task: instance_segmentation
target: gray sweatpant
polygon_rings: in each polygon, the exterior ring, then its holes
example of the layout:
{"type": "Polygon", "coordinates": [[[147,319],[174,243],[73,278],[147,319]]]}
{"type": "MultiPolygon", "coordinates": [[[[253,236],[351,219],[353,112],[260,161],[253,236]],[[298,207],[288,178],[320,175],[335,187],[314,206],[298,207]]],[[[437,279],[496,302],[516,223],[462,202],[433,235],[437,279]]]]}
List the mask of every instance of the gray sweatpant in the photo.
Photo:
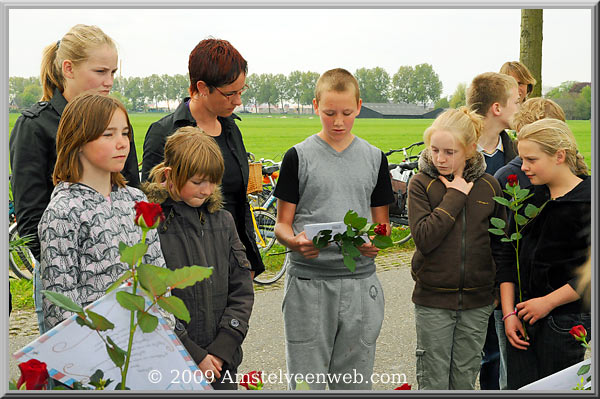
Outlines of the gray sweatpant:
{"type": "Polygon", "coordinates": [[[415,305],[415,315],[417,339],[416,358],[418,390],[474,390],[477,375],[480,369],[481,355],[487,332],[488,320],[495,306],[491,304],[479,308],[464,310],[454,310],[428,307],[415,305]]]}
{"type": "Polygon", "coordinates": [[[376,342],[380,332],[384,314],[384,297],[382,288],[376,273],[362,279],[302,279],[290,275],[286,276],[286,285],[282,306],[286,344],[286,354],[288,389],[293,390],[299,381],[306,381],[312,390],[324,390],[327,384],[332,389],[371,389],[371,378],[373,370],[376,342]]]}

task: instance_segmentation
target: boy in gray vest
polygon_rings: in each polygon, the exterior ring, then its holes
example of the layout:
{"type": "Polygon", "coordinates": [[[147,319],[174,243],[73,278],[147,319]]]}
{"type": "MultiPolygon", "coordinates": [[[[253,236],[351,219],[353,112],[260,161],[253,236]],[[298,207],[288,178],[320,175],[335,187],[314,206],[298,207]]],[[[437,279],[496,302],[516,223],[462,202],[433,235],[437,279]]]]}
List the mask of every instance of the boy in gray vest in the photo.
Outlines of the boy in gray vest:
{"type": "Polygon", "coordinates": [[[337,68],[326,72],[317,81],[313,103],[322,125],[322,130],[288,150],[282,162],[278,183],[274,194],[278,199],[277,223],[275,229],[276,238],[291,250],[290,261],[282,306],[285,330],[288,389],[294,389],[298,381],[306,381],[312,390],[325,389],[326,384],[331,389],[370,389],[375,353],[375,344],[381,328],[384,314],[384,300],[382,288],[375,272],[374,259],[379,250],[369,243],[359,248],[361,255],[356,264],[355,272],[349,271],[337,246],[333,244],[318,251],[303,230],[306,224],[342,221],[347,210],[353,210],[373,223],[385,224],[389,234],[388,205],[394,201],[387,160],[382,151],[351,133],[352,127],[361,106],[358,84],[354,76],[346,70],[337,68]]]}

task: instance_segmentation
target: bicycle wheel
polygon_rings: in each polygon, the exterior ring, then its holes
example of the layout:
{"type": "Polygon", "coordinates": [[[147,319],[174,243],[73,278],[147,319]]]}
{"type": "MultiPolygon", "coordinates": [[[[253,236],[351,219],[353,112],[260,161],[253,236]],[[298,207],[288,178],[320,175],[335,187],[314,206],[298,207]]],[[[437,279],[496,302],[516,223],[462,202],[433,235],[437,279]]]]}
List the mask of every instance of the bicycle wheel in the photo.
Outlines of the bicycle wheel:
{"type": "MultiPolygon", "coordinates": [[[[27,246],[24,246],[19,246],[13,249],[9,253],[9,267],[16,277],[31,280],[35,264],[34,256],[27,246]]],[[[9,227],[9,242],[19,239],[16,222],[9,227]]]]}
{"type": "Polygon", "coordinates": [[[272,284],[279,280],[285,273],[287,267],[288,259],[286,248],[278,244],[277,243],[269,253],[265,253],[262,257],[265,266],[265,270],[259,275],[254,278],[254,282],[261,285],[267,285],[272,284]]]}
{"type": "Polygon", "coordinates": [[[255,237],[257,245],[262,256],[264,253],[268,252],[276,241],[274,230],[276,219],[272,214],[264,210],[253,210],[254,215],[258,231],[255,231],[255,237]],[[264,241],[264,243],[260,241],[264,241]]]}

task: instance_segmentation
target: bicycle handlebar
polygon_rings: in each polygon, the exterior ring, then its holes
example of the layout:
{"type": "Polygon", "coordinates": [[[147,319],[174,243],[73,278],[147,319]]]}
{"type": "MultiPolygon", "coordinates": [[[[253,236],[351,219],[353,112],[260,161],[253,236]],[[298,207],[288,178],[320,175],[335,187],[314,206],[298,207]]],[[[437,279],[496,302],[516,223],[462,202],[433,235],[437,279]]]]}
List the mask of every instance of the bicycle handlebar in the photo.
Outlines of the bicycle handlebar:
{"type": "Polygon", "coordinates": [[[413,147],[422,145],[425,143],[422,141],[420,142],[418,142],[414,143],[407,147],[395,150],[391,150],[383,154],[386,156],[388,156],[394,153],[399,152],[405,152],[413,147]]]}

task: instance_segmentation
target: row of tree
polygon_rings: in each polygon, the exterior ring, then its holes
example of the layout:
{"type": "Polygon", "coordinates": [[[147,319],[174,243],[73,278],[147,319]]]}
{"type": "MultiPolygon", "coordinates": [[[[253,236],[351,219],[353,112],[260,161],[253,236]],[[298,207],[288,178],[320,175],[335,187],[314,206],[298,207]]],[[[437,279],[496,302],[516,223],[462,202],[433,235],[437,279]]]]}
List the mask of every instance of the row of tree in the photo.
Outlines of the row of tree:
{"type": "MultiPolygon", "coordinates": [[[[424,105],[434,102],[434,108],[456,108],[466,103],[466,83],[460,83],[452,95],[447,97],[441,97],[442,85],[430,64],[422,64],[414,67],[402,66],[392,77],[381,67],[369,69],[363,67],[355,71],[362,97],[364,102],[393,102],[416,103],[424,105]]],[[[245,108],[267,104],[270,113],[272,106],[277,105],[283,109],[284,103],[289,101],[299,106],[312,104],[314,90],[319,74],[315,72],[294,71],[287,76],[280,74],[250,74],[247,79],[249,89],[243,93],[242,100],[245,108]]],[[[176,103],[188,95],[189,79],[187,75],[154,75],[146,77],[115,78],[112,94],[121,100],[129,111],[157,110],[160,102],[167,101],[167,111],[171,112],[170,103],[176,103]]],[[[591,86],[580,87],[581,83],[567,81],[549,91],[545,96],[554,100],[563,107],[568,119],[589,119],[591,114],[591,86]]],[[[39,78],[9,77],[9,101],[19,109],[27,108],[40,99],[42,94],[39,78]]]]}
{"type": "MultiPolygon", "coordinates": [[[[553,88],[543,96],[554,101],[565,111],[566,120],[589,120],[591,116],[591,86],[587,83],[571,81],[565,81],[558,86],[553,88]]],[[[466,91],[467,85],[464,83],[460,83],[452,95],[447,97],[443,97],[435,102],[434,108],[456,108],[466,104],[466,91]]]]}
{"type": "MultiPolygon", "coordinates": [[[[360,68],[355,73],[364,102],[386,102],[391,101],[426,105],[439,99],[442,91],[442,83],[430,64],[421,64],[416,66],[402,66],[392,77],[385,69],[378,67],[370,69],[360,68]]],[[[242,96],[244,107],[256,107],[260,104],[268,104],[269,113],[272,105],[280,105],[282,109],[285,101],[301,105],[310,105],[314,96],[314,89],[319,76],[317,72],[292,71],[289,75],[277,74],[250,74],[247,78],[248,89],[242,96]]],[[[187,75],[153,75],[146,77],[115,78],[113,94],[124,102],[128,110],[141,111],[148,108],[158,108],[158,102],[176,102],[188,95],[189,79],[187,75]]],[[[9,82],[9,100],[19,108],[24,108],[31,105],[41,97],[41,88],[38,78],[10,77],[9,82]]]]}

